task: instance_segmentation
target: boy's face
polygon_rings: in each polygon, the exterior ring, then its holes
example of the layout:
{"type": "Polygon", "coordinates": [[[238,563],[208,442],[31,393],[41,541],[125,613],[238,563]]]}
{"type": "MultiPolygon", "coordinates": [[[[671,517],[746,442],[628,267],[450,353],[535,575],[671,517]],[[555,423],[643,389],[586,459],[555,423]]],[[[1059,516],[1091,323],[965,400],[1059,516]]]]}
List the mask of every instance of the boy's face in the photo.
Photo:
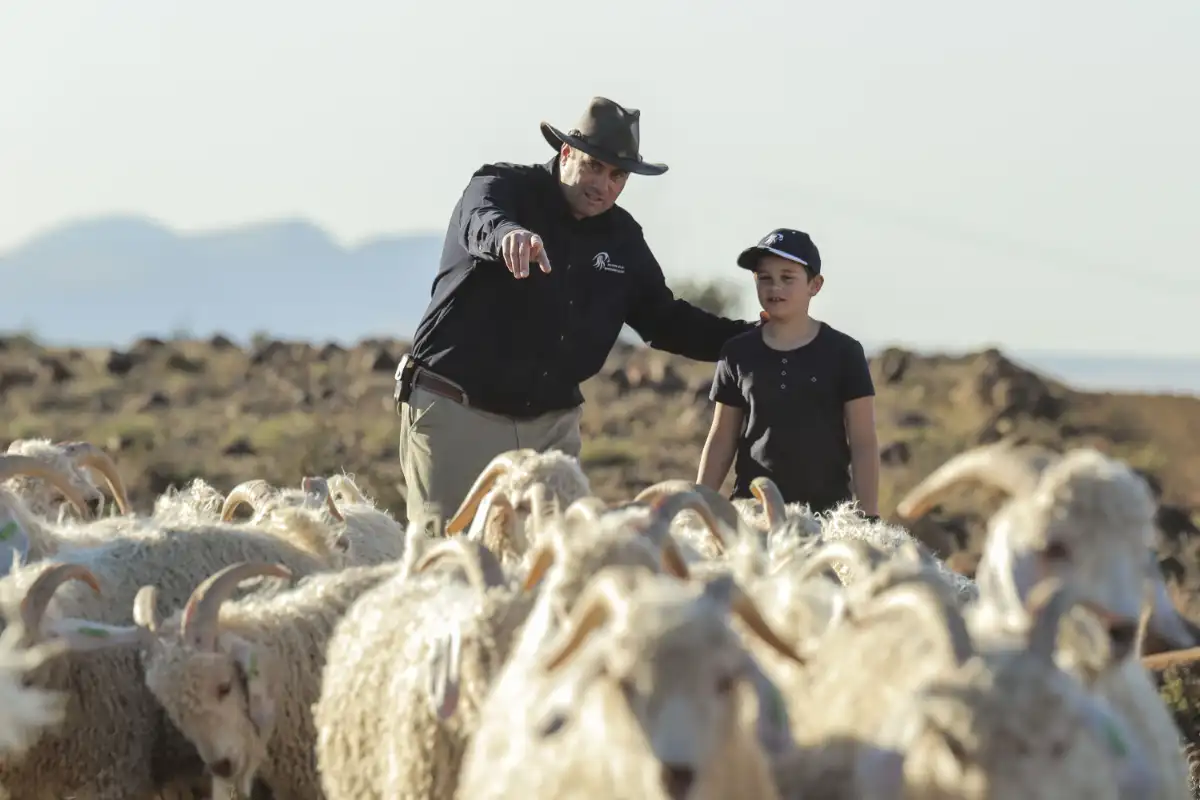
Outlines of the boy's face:
{"type": "Polygon", "coordinates": [[[818,293],[824,280],[819,274],[810,280],[804,266],[772,254],[763,254],[754,273],[757,294],[761,307],[774,319],[798,318],[807,314],[812,297],[818,293]]]}

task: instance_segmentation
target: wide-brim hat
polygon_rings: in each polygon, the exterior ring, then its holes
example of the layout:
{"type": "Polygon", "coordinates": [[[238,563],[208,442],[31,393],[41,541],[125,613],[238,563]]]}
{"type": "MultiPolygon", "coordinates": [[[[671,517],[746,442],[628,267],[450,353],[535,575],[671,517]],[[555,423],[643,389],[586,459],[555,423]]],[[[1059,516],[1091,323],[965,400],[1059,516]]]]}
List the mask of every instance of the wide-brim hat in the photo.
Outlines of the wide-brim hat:
{"type": "Polygon", "coordinates": [[[540,129],[547,142],[557,151],[565,143],[609,165],[641,175],[661,175],[668,170],[667,165],[645,161],[640,155],[639,110],[624,107],[607,98],[594,97],[574,128],[565,133],[547,122],[541,122],[540,129]]]}

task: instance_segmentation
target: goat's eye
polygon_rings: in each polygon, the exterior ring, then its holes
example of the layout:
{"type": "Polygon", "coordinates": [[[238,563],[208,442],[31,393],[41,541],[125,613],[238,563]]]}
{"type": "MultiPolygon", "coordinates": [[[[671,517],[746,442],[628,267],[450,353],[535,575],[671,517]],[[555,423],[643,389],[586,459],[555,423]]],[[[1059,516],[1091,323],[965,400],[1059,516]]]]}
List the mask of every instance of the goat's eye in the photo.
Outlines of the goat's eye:
{"type": "Polygon", "coordinates": [[[716,689],[717,693],[723,695],[728,693],[733,689],[734,681],[732,677],[728,675],[723,675],[718,678],[716,682],[716,689]]]}
{"type": "Polygon", "coordinates": [[[1043,550],[1042,555],[1047,559],[1057,561],[1067,560],[1070,554],[1068,548],[1063,544],[1059,542],[1049,542],[1043,550]]]}
{"type": "Polygon", "coordinates": [[[218,699],[225,699],[229,694],[232,688],[230,682],[222,682],[217,688],[217,695],[218,699]]]}
{"type": "Polygon", "coordinates": [[[619,686],[627,701],[632,702],[636,695],[636,687],[633,681],[628,678],[624,678],[619,681],[619,686]]]}

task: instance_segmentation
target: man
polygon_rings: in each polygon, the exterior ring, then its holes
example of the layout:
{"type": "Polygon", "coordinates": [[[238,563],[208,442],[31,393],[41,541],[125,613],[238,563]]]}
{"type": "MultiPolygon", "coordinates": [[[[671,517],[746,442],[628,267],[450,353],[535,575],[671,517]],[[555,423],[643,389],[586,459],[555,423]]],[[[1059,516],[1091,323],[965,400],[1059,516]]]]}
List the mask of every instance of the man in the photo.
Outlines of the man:
{"type": "Polygon", "coordinates": [[[402,419],[399,453],[407,485],[408,518],[449,517],[457,510],[474,480],[492,458],[509,449],[559,450],[577,458],[580,451],[581,383],[599,372],[626,322],[653,348],[715,363],[724,342],[756,324],[718,317],[673,296],[636,220],[616,203],[630,174],[662,175],[668,168],[640,157],[639,111],[596,96],[569,134],[543,122],[540,131],[558,155],[544,164],[489,163],[474,173],[451,216],[430,303],[418,326],[411,351],[397,368],[397,407],[402,419]]]}

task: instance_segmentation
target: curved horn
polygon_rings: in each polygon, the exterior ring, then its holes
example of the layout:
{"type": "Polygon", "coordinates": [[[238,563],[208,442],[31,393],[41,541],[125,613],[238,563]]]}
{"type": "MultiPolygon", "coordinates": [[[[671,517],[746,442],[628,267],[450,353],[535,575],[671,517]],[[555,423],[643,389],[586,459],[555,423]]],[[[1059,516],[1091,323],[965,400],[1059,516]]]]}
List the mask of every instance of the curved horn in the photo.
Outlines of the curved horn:
{"type": "Polygon", "coordinates": [[[625,587],[615,574],[600,574],[589,584],[580,598],[566,625],[566,632],[560,644],[549,648],[549,653],[543,664],[545,671],[552,672],[561,667],[579,648],[593,631],[612,619],[627,612],[628,604],[625,587]]]}
{"type": "Polygon", "coordinates": [[[958,610],[945,601],[928,573],[916,572],[898,576],[896,582],[864,603],[862,610],[855,616],[859,624],[897,609],[915,612],[929,623],[937,626],[946,633],[950,649],[956,665],[960,666],[974,655],[974,645],[964,619],[958,610]]]}
{"type": "Polygon", "coordinates": [[[116,464],[107,452],[89,442],[59,443],[63,451],[74,463],[81,467],[93,468],[102,474],[122,514],[127,516],[132,514],[132,507],[124,484],[116,464]]]}
{"type": "Polygon", "coordinates": [[[702,597],[713,600],[728,611],[737,615],[749,629],[779,654],[799,664],[806,663],[804,658],[798,654],[794,647],[782,639],[768,623],[755,603],[730,574],[724,573],[705,581],[702,597]]]}
{"type": "Polygon", "coordinates": [[[485,544],[494,545],[499,552],[502,547],[513,547],[518,520],[516,511],[508,497],[501,492],[494,491],[487,494],[481,506],[484,515],[483,538],[485,544]]]}
{"type": "Polygon", "coordinates": [[[227,522],[232,520],[235,511],[243,504],[248,505],[256,514],[267,497],[275,491],[264,479],[252,479],[235,486],[229,493],[224,502],[221,511],[221,520],[227,522]]]}
{"type": "Polygon", "coordinates": [[[786,505],[784,499],[775,482],[765,476],[760,476],[751,482],[750,491],[759,501],[763,507],[769,529],[773,530],[783,523],[786,517],[786,505]]]}
{"type": "Polygon", "coordinates": [[[332,475],[328,480],[328,484],[332,493],[337,494],[342,494],[347,501],[353,503],[366,503],[366,497],[352,480],[348,476],[341,474],[332,475]]]}
{"type": "Polygon", "coordinates": [[[58,489],[79,512],[83,519],[91,519],[91,511],[83,495],[71,482],[68,476],[43,461],[29,456],[10,454],[1,454],[0,459],[0,482],[17,475],[25,475],[41,479],[58,489]]]}
{"type": "Polygon", "coordinates": [[[1057,641],[1060,622],[1062,618],[1078,600],[1076,593],[1058,579],[1050,578],[1041,582],[1031,590],[1027,603],[1027,608],[1034,617],[1027,647],[1028,651],[1046,663],[1052,663],[1057,641]]]}
{"type": "Polygon", "coordinates": [[[157,609],[158,591],[156,586],[146,585],[140,588],[135,597],[133,611],[134,620],[136,624],[152,633],[156,633],[161,625],[161,617],[157,609]]]}
{"type": "Polygon", "coordinates": [[[345,519],[337,507],[332,495],[331,488],[328,481],[322,477],[303,477],[301,483],[301,488],[303,492],[316,498],[325,504],[332,518],[343,523],[345,519]]]}
{"type": "Polygon", "coordinates": [[[81,564],[73,563],[56,563],[41,573],[28,588],[20,606],[20,612],[22,623],[31,634],[35,634],[41,630],[42,619],[54,594],[60,585],[69,580],[76,580],[86,584],[98,595],[102,594],[99,582],[93,573],[81,564]]]}
{"type": "Polygon", "coordinates": [[[1185,649],[1163,652],[1141,657],[1141,663],[1144,668],[1151,671],[1161,671],[1171,668],[1189,666],[1200,661],[1200,646],[1185,649]]]}
{"type": "Polygon", "coordinates": [[[500,477],[507,474],[523,461],[537,452],[530,449],[507,451],[496,456],[478,476],[458,510],[445,528],[445,536],[451,536],[460,533],[468,526],[475,515],[482,499],[500,477]]]}
{"type": "Polygon", "coordinates": [[[635,502],[649,502],[661,494],[688,491],[698,492],[718,519],[730,530],[738,531],[742,522],[742,517],[730,500],[711,488],[702,484],[680,479],[670,479],[655,484],[641,491],[635,498],[635,502]]]}
{"type": "Polygon", "coordinates": [[[797,580],[808,580],[826,568],[833,569],[834,562],[840,562],[848,565],[859,575],[871,574],[883,559],[882,551],[862,540],[852,539],[830,541],[809,556],[797,570],[797,580]]]}
{"type": "Polygon", "coordinates": [[[530,487],[527,493],[529,498],[531,526],[533,532],[540,537],[541,533],[548,521],[549,516],[553,513],[553,507],[550,501],[550,492],[544,483],[539,482],[530,487]]]}
{"type": "Polygon", "coordinates": [[[559,539],[554,537],[549,540],[542,540],[535,545],[530,562],[530,566],[522,585],[522,592],[531,591],[543,578],[545,574],[558,558],[559,539]]]}
{"type": "Polygon", "coordinates": [[[451,563],[463,569],[470,583],[477,591],[484,592],[492,587],[504,585],[506,580],[502,567],[491,550],[481,544],[460,539],[448,539],[432,546],[425,552],[414,567],[413,573],[418,574],[424,572],[443,559],[450,559],[451,563]]]}
{"type": "Polygon", "coordinates": [[[287,579],[292,577],[291,571],[283,565],[265,562],[241,562],[227,566],[209,577],[194,590],[184,608],[181,623],[181,635],[199,649],[212,650],[215,646],[219,610],[222,603],[231,596],[241,582],[259,576],[276,577],[287,579]]]}
{"type": "Polygon", "coordinates": [[[1021,495],[1034,491],[1044,469],[1060,457],[1045,448],[1024,447],[1019,449],[1005,441],[970,449],[949,459],[907,493],[896,508],[899,518],[910,521],[924,514],[936,504],[941,496],[958,484],[970,481],[1000,489],[1010,495],[1021,495]]]}
{"type": "Polygon", "coordinates": [[[648,504],[657,510],[656,516],[665,517],[668,526],[676,515],[684,510],[691,510],[697,513],[704,523],[718,553],[724,554],[727,550],[723,529],[736,532],[740,529],[741,517],[730,501],[703,485],[677,479],[661,482],[644,490],[637,495],[634,502],[648,504]],[[699,498],[699,504],[691,499],[676,501],[675,498],[699,498]],[[678,506],[662,505],[677,502],[678,506]]]}

